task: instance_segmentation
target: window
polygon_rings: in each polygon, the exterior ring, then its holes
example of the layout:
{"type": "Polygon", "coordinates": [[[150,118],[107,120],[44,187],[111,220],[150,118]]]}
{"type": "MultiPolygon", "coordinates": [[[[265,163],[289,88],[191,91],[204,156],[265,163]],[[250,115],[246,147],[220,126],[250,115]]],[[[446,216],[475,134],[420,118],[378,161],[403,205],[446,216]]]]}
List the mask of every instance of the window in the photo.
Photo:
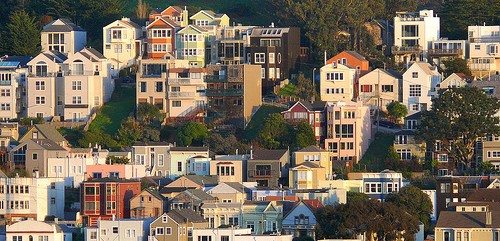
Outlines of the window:
{"type": "Polygon", "coordinates": [[[82,102],[82,97],[80,96],[73,96],[72,99],[72,104],[81,104],[82,102]]]}
{"type": "Polygon", "coordinates": [[[22,241],[22,236],[13,236],[12,239],[12,241],[22,241]]]}
{"type": "Polygon", "coordinates": [[[401,31],[402,37],[418,37],[418,25],[402,25],[402,33],[401,31]]]}
{"type": "Polygon", "coordinates": [[[396,144],[408,144],[408,136],[406,135],[397,135],[396,138],[396,144]]]}
{"type": "Polygon", "coordinates": [[[275,71],[274,73],[275,69],[273,68],[269,68],[269,79],[274,79],[275,77],[275,71]]]}
{"type": "Polygon", "coordinates": [[[36,96],[35,99],[35,103],[38,105],[42,105],[46,103],[45,100],[45,96],[36,96]]]}
{"type": "Polygon", "coordinates": [[[270,64],[274,64],[275,62],[275,53],[269,53],[269,62],[270,64]]]}
{"type": "Polygon", "coordinates": [[[482,48],[480,47],[482,46],[478,45],[473,46],[475,47],[475,50],[479,50],[482,48]]]}
{"type": "Polygon", "coordinates": [[[177,165],[177,170],[180,172],[182,172],[182,162],[178,162],[177,165]]]}
{"type": "Polygon", "coordinates": [[[399,149],[395,151],[399,154],[401,160],[411,160],[412,156],[411,150],[407,149],[399,149]]]}
{"type": "Polygon", "coordinates": [[[254,233],[254,229],[255,225],[254,226],[254,221],[247,221],[246,228],[250,228],[252,233],[253,231],[254,233]]]}
{"type": "Polygon", "coordinates": [[[265,63],[265,53],[255,53],[255,59],[254,57],[255,61],[253,62],[258,63],[265,63]]]}
{"type": "Polygon", "coordinates": [[[107,229],[101,229],[101,234],[102,236],[106,236],[107,234],[107,229]]]}
{"type": "Polygon", "coordinates": [[[418,72],[412,72],[412,78],[418,78],[418,72]]]}
{"type": "Polygon", "coordinates": [[[72,90],[82,90],[82,82],[80,81],[72,81],[72,90]]]}
{"type": "Polygon", "coordinates": [[[164,228],[166,229],[165,232],[166,230],[166,235],[171,235],[172,233],[172,229],[169,227],[164,228]]]}
{"type": "Polygon", "coordinates": [[[112,39],[121,39],[122,37],[122,31],[120,30],[111,30],[111,35],[112,39]]]}
{"type": "Polygon", "coordinates": [[[169,29],[153,29],[152,32],[152,37],[155,38],[160,38],[171,37],[171,30],[169,29]]]}
{"type": "Polygon", "coordinates": [[[412,97],[420,97],[421,95],[421,85],[410,85],[409,92],[409,96],[412,97]]]}
{"type": "Polygon", "coordinates": [[[198,241],[212,241],[212,236],[198,236],[198,241]]]}
{"type": "Polygon", "coordinates": [[[469,238],[469,232],[468,231],[464,231],[464,241],[470,241],[469,238]]]}
{"type": "Polygon", "coordinates": [[[2,89],[0,95],[0,96],[5,97],[7,97],[11,95],[10,89],[2,89]]]}
{"type": "Polygon", "coordinates": [[[361,85],[361,92],[372,92],[372,87],[374,86],[370,85],[361,85]]]}
{"type": "Polygon", "coordinates": [[[11,109],[11,104],[9,103],[4,103],[0,104],[0,109],[3,111],[10,111],[11,109]]]}
{"type": "Polygon", "coordinates": [[[140,85],[140,92],[146,92],[146,82],[141,82],[139,83],[140,85]]]}
{"type": "Polygon", "coordinates": [[[118,227],[112,227],[112,232],[113,234],[117,234],[118,232],[118,227]]]}
{"type": "Polygon", "coordinates": [[[261,79],[265,79],[266,77],[266,69],[265,68],[261,68],[261,79]]]}
{"type": "MultiPolygon", "coordinates": [[[[97,232],[96,231],[92,231],[91,233],[90,231],[90,239],[94,240],[97,239],[97,232]]],[[[43,237],[41,236],[39,236],[39,237],[39,241],[41,241],[43,240],[40,240],[40,237],[43,237]]]]}
{"type": "Polygon", "coordinates": [[[333,81],[340,80],[344,80],[344,74],[342,73],[335,72],[333,73],[326,73],[326,76],[327,80],[333,81]]]}
{"type": "Polygon", "coordinates": [[[172,107],[181,107],[181,101],[172,101],[172,107]]]}
{"type": "Polygon", "coordinates": [[[335,127],[335,136],[338,138],[342,137],[343,138],[352,138],[353,136],[354,128],[353,130],[354,126],[353,124],[336,124],[335,127]]]}
{"type": "Polygon", "coordinates": [[[155,84],[155,91],[158,92],[163,92],[163,82],[159,81],[158,80],[155,84]]]}
{"type": "Polygon", "coordinates": [[[34,89],[39,90],[45,90],[45,81],[35,81],[35,86],[36,88],[34,89]]]}
{"type": "Polygon", "coordinates": [[[382,92],[393,92],[393,85],[382,85],[382,92]]]}
{"type": "Polygon", "coordinates": [[[158,164],[159,166],[163,166],[164,164],[164,156],[165,155],[162,154],[158,155],[158,164]]]}
{"type": "Polygon", "coordinates": [[[122,53],[122,49],[123,49],[121,44],[114,44],[114,52],[117,53],[122,53]]]}
{"type": "Polygon", "coordinates": [[[164,235],[164,228],[162,227],[157,227],[156,230],[156,235],[164,235]]]}
{"type": "Polygon", "coordinates": [[[221,236],[221,237],[220,241],[229,241],[229,236],[221,236]]]}
{"type": "Polygon", "coordinates": [[[65,35],[62,33],[55,33],[53,34],[49,34],[48,36],[49,50],[52,50],[61,52],[65,52],[64,43],[65,45],[65,35]]]}

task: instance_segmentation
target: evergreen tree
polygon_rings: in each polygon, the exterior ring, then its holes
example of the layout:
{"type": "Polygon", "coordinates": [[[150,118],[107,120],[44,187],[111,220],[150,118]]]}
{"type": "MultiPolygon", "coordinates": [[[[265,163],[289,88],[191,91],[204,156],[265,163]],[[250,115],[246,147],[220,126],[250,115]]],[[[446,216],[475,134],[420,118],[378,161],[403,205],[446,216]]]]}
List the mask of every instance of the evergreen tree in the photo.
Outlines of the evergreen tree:
{"type": "Polygon", "coordinates": [[[10,16],[10,20],[7,26],[9,39],[11,41],[8,41],[10,48],[8,51],[12,54],[17,55],[21,55],[34,56],[39,53],[40,39],[40,33],[38,25],[35,18],[31,17],[28,13],[23,10],[13,12],[10,16]]]}

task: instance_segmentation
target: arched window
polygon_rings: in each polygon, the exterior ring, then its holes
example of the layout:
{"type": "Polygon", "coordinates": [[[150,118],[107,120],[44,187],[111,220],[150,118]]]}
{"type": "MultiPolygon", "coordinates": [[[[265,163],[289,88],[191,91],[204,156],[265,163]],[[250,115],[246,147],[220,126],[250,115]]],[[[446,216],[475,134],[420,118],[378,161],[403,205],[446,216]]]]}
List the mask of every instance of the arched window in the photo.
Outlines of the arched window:
{"type": "Polygon", "coordinates": [[[73,61],[73,75],[83,75],[84,73],[84,66],[83,61],[77,59],[73,61]]]}
{"type": "Polygon", "coordinates": [[[31,234],[29,237],[29,241],[33,241],[33,236],[31,234]]]}
{"type": "Polygon", "coordinates": [[[40,61],[36,63],[35,68],[35,75],[39,77],[44,77],[48,76],[48,70],[46,62],[42,61],[40,61]]]}

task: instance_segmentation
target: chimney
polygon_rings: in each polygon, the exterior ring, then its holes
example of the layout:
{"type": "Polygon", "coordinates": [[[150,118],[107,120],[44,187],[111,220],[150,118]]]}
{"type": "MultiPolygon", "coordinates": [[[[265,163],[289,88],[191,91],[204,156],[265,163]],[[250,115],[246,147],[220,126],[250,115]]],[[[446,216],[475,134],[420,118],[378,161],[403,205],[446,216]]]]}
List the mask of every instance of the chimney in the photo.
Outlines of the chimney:
{"type": "Polygon", "coordinates": [[[116,215],[114,213],[112,216],[112,221],[115,221],[116,219],[116,215]]]}
{"type": "Polygon", "coordinates": [[[491,227],[492,225],[492,214],[491,209],[490,211],[488,207],[486,213],[486,219],[485,226],[487,227],[491,227]]]}
{"type": "Polygon", "coordinates": [[[54,223],[58,224],[59,223],[59,219],[58,218],[54,218],[54,223]]]}
{"type": "Polygon", "coordinates": [[[238,155],[238,149],[235,150],[235,155],[238,155]]]}
{"type": "Polygon", "coordinates": [[[39,171],[38,170],[34,170],[33,172],[33,176],[36,178],[39,178],[39,171]]]}

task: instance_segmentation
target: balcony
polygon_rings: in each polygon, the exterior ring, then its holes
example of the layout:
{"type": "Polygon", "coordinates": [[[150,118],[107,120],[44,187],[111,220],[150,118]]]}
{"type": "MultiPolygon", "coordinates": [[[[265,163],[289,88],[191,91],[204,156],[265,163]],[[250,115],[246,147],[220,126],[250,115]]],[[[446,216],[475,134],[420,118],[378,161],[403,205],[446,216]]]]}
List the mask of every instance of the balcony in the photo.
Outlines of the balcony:
{"type": "Polygon", "coordinates": [[[58,77],[62,76],[62,73],[60,72],[47,72],[37,73],[33,72],[28,74],[28,77],[54,77],[58,76],[58,77]]]}
{"type": "Polygon", "coordinates": [[[169,91],[168,93],[168,97],[171,98],[190,98],[195,97],[195,93],[193,92],[175,92],[169,91]]]}
{"type": "Polygon", "coordinates": [[[10,86],[11,84],[11,80],[0,80],[0,86],[10,86]]]}
{"type": "Polygon", "coordinates": [[[209,96],[242,96],[243,94],[243,89],[207,89],[206,91],[206,95],[209,96]]]}
{"type": "Polygon", "coordinates": [[[62,73],[64,74],[62,75],[67,76],[88,76],[99,75],[99,71],[66,71],[62,73]]]}
{"type": "Polygon", "coordinates": [[[461,49],[429,49],[428,51],[428,55],[431,56],[438,56],[436,57],[443,56],[452,56],[461,55],[463,54],[463,50],[461,49]]]}
{"type": "Polygon", "coordinates": [[[278,176],[277,172],[274,170],[248,170],[248,177],[256,177],[254,178],[263,177],[269,177],[269,178],[273,176],[278,176]]]}
{"type": "Polygon", "coordinates": [[[210,83],[223,82],[227,82],[227,80],[228,80],[226,75],[211,75],[209,76],[205,76],[205,82],[210,83]]]}
{"type": "Polygon", "coordinates": [[[182,85],[201,85],[203,82],[203,80],[201,79],[181,78],[169,78],[168,80],[169,84],[182,85]]]}
{"type": "Polygon", "coordinates": [[[420,46],[392,46],[391,50],[392,54],[396,55],[407,54],[412,54],[419,53],[421,50],[420,46]]]}

